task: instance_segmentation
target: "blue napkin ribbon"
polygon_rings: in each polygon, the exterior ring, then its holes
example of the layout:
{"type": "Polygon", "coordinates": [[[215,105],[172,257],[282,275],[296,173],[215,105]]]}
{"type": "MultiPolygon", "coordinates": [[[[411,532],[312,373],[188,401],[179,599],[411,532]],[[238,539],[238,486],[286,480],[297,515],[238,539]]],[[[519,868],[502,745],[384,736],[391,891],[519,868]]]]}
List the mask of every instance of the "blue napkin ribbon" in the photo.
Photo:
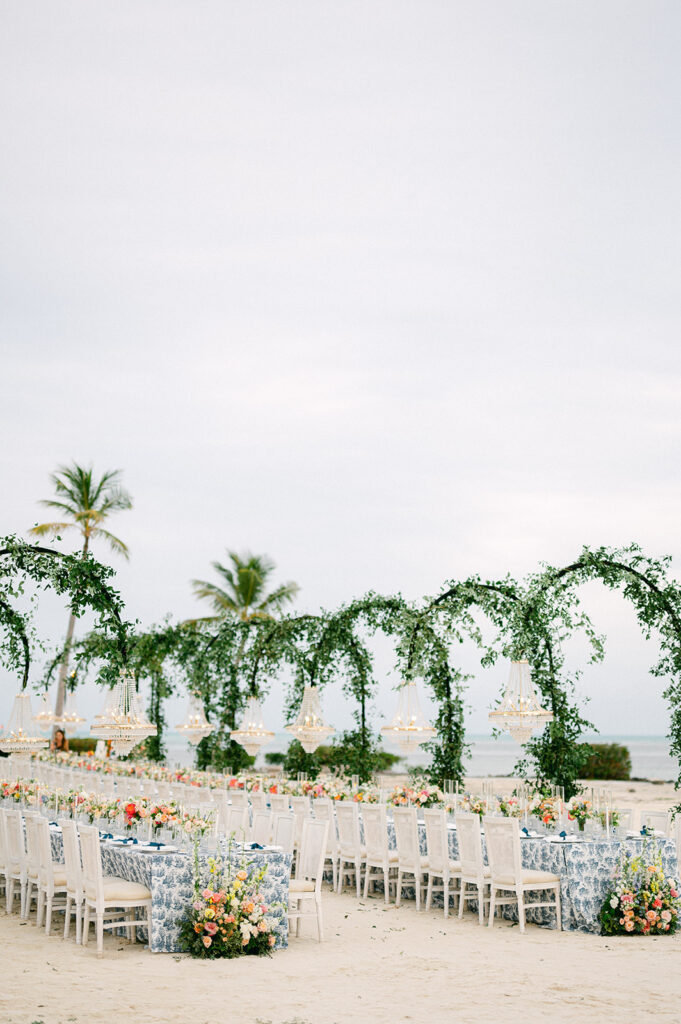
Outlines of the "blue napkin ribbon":
{"type": "Polygon", "coordinates": [[[566,830],[565,832],[564,830],[559,833],[560,838],[565,839],[567,835],[566,830]]]}
{"type": "Polygon", "coordinates": [[[103,839],[113,839],[113,834],[111,833],[100,833],[100,838],[103,839]]]}
{"type": "Polygon", "coordinates": [[[159,849],[166,844],[159,842],[151,841],[146,845],[159,849]]]}
{"type": "Polygon", "coordinates": [[[523,826],[522,831],[527,837],[530,834],[528,829],[526,828],[528,827],[524,827],[523,826]]]}

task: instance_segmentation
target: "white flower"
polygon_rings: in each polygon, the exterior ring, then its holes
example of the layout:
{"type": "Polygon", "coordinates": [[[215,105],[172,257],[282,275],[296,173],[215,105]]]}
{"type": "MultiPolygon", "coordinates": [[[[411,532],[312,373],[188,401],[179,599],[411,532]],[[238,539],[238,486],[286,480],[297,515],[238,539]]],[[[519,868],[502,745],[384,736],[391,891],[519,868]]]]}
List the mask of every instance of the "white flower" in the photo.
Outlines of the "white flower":
{"type": "Polygon", "coordinates": [[[617,896],[613,895],[610,900],[610,905],[613,909],[617,908],[619,904],[619,900],[617,896]]]}

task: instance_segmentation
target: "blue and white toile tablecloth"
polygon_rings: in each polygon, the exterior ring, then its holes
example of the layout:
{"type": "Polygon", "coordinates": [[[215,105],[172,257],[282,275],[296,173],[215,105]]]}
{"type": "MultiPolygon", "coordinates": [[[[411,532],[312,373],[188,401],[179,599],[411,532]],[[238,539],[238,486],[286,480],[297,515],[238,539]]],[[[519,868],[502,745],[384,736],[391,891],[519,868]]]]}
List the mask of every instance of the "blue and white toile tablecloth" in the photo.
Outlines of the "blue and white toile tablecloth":
{"type": "MultiPolygon", "coordinates": [[[[121,877],[145,885],[152,893],[152,932],[150,946],[151,952],[179,952],[179,920],[194,897],[192,859],[188,853],[143,853],[135,851],[134,846],[119,848],[102,843],[102,868],[105,875],[121,877]]],[[[268,869],[259,888],[271,909],[271,915],[277,922],[274,930],[276,938],[275,949],[285,948],[288,944],[288,896],[292,857],[280,851],[268,850],[243,851],[234,844],[230,847],[225,843],[220,843],[224,866],[238,865],[243,857],[249,867],[259,871],[265,864],[268,869]]],[[[63,844],[61,832],[51,831],[52,855],[55,860],[63,862],[63,844]]],[[[141,927],[138,931],[140,940],[147,941],[146,929],[141,927]]]]}
{"type": "MultiPolygon", "coordinates": [[[[560,876],[561,881],[561,921],[563,929],[599,934],[600,930],[599,913],[622,848],[637,854],[643,850],[644,839],[629,839],[618,841],[592,840],[588,839],[564,843],[548,842],[543,838],[521,838],[521,852],[523,868],[544,871],[560,876]]],[[[674,841],[658,839],[656,843],[661,852],[664,870],[669,877],[679,879],[680,870],[674,841]]],[[[556,928],[555,912],[550,908],[527,909],[526,917],[529,922],[556,928]]],[[[458,845],[455,828],[450,826],[448,833],[450,857],[458,861],[458,845]]],[[[427,853],[425,826],[419,823],[419,843],[423,856],[427,853]]],[[[513,905],[501,907],[505,917],[517,920],[517,909],[513,905]]],[[[388,820],[389,845],[392,849],[396,846],[394,823],[388,820]]],[[[443,894],[434,892],[433,904],[443,906],[443,894]]],[[[535,896],[538,901],[545,901],[547,897],[545,892],[535,896]]],[[[487,864],[485,840],[483,836],[483,857],[487,864]]],[[[413,890],[405,889],[405,895],[413,897],[413,890]]],[[[529,892],[528,903],[536,898],[529,892]]],[[[458,912],[458,902],[451,902],[458,912]]],[[[474,907],[473,901],[466,906],[474,907]]]]}

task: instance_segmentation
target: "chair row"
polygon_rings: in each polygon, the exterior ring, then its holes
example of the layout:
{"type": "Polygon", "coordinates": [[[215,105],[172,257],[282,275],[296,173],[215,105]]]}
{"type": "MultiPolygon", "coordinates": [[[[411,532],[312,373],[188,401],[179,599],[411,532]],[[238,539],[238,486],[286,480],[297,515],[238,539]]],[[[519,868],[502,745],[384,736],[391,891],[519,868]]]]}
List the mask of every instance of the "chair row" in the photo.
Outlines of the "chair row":
{"type": "Polygon", "coordinates": [[[7,913],[13,913],[16,896],[20,895],[20,915],[23,920],[28,920],[33,900],[36,904],[36,926],[41,928],[44,918],[46,934],[50,935],[53,910],[63,910],[65,915],[64,938],[68,938],[72,915],[76,920],[76,942],[87,945],[91,919],[95,925],[98,956],[103,953],[103,930],[108,929],[126,929],[130,941],[137,927],[144,926],[151,935],[151,893],[145,885],[118,877],[103,875],[99,832],[96,828],[77,824],[71,819],[60,820],[63,840],[64,864],[52,860],[49,825],[46,819],[36,813],[0,808],[0,874],[4,875],[7,913]],[[135,916],[140,909],[143,913],[142,917],[135,916]]]}

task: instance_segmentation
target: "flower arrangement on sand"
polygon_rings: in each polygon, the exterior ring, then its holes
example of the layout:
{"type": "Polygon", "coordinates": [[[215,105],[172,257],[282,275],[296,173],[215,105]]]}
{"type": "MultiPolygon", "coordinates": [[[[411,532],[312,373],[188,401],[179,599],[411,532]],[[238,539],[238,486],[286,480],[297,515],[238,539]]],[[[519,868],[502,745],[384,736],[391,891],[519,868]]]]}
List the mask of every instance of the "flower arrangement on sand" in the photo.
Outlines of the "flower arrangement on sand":
{"type": "Polygon", "coordinates": [[[644,842],[642,853],[634,856],[630,851],[622,850],[613,879],[599,914],[603,934],[610,935],[624,934],[655,935],[673,934],[677,930],[681,905],[681,898],[677,880],[666,877],[662,865],[662,857],[657,845],[653,844],[651,848],[644,842]]]}
{"type": "Polygon", "coordinates": [[[195,957],[203,959],[231,958],[242,955],[269,955],[275,944],[274,921],[269,915],[270,909],[260,891],[260,886],[267,870],[266,865],[256,871],[242,861],[234,871],[226,871],[221,860],[209,857],[207,877],[198,859],[195,846],[194,871],[194,898],[180,922],[180,936],[181,948],[195,957]]]}

